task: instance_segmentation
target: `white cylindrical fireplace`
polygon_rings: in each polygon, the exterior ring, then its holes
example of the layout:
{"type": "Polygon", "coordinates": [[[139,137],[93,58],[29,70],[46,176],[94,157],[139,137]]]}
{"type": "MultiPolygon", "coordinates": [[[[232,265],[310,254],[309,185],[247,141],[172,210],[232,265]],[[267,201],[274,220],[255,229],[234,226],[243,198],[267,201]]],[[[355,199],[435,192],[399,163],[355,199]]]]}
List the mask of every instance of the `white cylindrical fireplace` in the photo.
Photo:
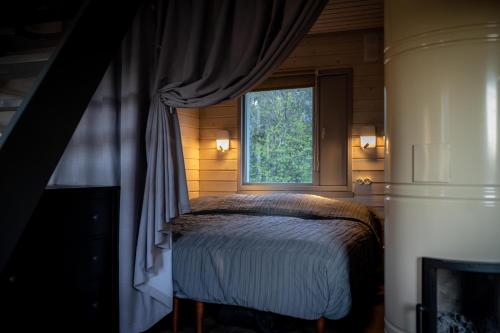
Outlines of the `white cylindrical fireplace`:
{"type": "Polygon", "coordinates": [[[385,331],[389,333],[416,332],[415,305],[421,301],[421,257],[427,257],[500,263],[500,1],[466,0],[385,0],[386,165],[385,278],[385,331]]]}

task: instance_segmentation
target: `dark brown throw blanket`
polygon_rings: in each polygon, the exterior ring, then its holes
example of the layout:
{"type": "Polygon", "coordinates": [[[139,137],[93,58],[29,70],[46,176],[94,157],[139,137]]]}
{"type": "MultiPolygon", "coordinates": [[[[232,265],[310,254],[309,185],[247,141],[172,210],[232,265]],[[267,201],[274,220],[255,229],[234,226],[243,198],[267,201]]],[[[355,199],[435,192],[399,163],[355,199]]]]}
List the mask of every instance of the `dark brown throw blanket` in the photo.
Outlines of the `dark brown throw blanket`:
{"type": "MultiPolygon", "coordinates": [[[[367,207],[361,204],[351,201],[328,198],[316,195],[304,194],[276,193],[261,195],[236,194],[224,196],[210,196],[193,199],[190,202],[192,211],[190,213],[195,215],[208,214],[238,214],[272,216],[283,216],[298,217],[304,219],[313,219],[318,220],[325,219],[334,220],[332,219],[342,220],[357,221],[366,225],[373,233],[378,242],[381,244],[379,232],[380,227],[377,220],[367,207]]],[[[174,235],[179,236],[182,230],[186,230],[187,225],[183,225],[176,223],[173,229],[174,235]]]]}
{"type": "Polygon", "coordinates": [[[289,216],[305,218],[317,218],[357,220],[369,224],[371,220],[370,213],[366,206],[354,202],[327,198],[315,195],[303,194],[288,194],[274,193],[265,195],[248,195],[242,194],[213,197],[203,197],[191,200],[192,213],[218,213],[231,214],[229,213],[289,216]]]}

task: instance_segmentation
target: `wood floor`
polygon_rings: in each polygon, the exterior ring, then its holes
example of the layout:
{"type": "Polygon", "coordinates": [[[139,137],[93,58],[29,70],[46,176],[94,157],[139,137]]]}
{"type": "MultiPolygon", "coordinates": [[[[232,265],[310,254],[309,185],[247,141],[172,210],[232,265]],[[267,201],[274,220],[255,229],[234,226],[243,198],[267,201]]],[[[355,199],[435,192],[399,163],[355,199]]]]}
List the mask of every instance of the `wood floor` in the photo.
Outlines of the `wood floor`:
{"type": "MultiPolygon", "coordinates": [[[[215,305],[208,305],[204,323],[205,329],[205,333],[313,333],[315,321],[311,321],[299,320],[291,318],[263,313],[257,314],[250,310],[231,307],[223,307],[215,305]]],[[[384,315],[383,290],[380,291],[374,304],[369,309],[364,318],[354,319],[354,321],[359,321],[365,323],[359,328],[353,328],[350,324],[345,321],[327,321],[326,333],[384,333],[384,315]]],[[[185,300],[181,306],[181,317],[179,323],[179,333],[195,333],[195,326],[194,328],[195,317],[194,304],[185,300]]],[[[146,333],[171,333],[172,322],[170,316],[167,317],[146,333]]]]}

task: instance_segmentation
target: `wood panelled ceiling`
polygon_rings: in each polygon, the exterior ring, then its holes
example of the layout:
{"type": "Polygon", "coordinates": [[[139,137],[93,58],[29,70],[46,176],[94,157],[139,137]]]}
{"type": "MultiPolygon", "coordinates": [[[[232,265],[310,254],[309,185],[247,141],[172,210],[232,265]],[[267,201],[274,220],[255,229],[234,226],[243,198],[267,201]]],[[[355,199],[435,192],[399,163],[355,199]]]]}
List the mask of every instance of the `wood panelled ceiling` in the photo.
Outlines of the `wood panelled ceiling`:
{"type": "Polygon", "coordinates": [[[309,34],[314,34],[364,29],[379,28],[383,27],[384,15],[384,0],[329,0],[329,1],[318,19],[309,32],[309,34]]]}

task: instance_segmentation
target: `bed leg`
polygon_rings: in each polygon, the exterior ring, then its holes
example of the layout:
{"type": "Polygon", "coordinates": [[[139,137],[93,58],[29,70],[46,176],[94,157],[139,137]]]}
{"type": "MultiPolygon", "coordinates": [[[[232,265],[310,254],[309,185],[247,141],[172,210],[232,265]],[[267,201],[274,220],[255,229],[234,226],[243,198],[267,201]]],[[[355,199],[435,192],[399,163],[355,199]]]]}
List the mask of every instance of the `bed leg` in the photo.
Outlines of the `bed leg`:
{"type": "Polygon", "coordinates": [[[323,316],[316,321],[316,324],[315,333],[323,333],[325,332],[326,320],[323,316]]]}
{"type": "Polygon", "coordinates": [[[177,333],[178,331],[178,327],[179,309],[179,299],[175,297],[173,299],[173,308],[172,327],[173,333],[177,333]]]}
{"type": "Polygon", "coordinates": [[[204,324],[203,326],[204,320],[204,303],[199,301],[196,301],[195,305],[196,307],[196,333],[203,333],[204,331],[204,324]]]}

